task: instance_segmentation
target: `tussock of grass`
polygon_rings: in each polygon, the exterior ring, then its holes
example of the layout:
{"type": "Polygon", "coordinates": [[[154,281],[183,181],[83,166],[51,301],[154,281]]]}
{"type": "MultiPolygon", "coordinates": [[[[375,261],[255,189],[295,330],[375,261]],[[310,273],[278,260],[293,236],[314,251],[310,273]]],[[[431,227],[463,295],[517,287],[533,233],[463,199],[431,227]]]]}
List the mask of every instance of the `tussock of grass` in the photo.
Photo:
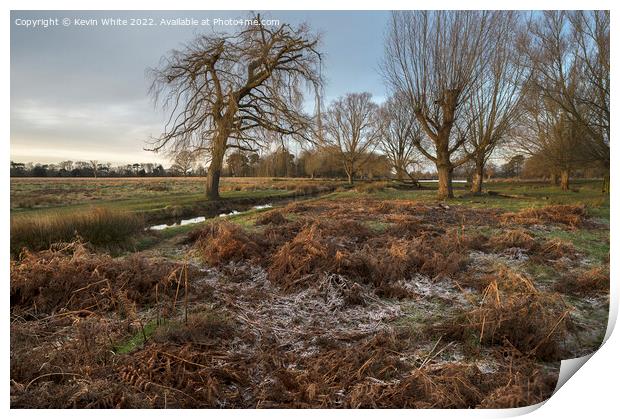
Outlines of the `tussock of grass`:
{"type": "Polygon", "coordinates": [[[261,257],[263,253],[264,244],[259,236],[245,232],[242,227],[223,220],[222,222],[210,223],[206,227],[191,234],[190,241],[195,241],[194,248],[201,259],[207,263],[214,266],[221,265],[232,261],[251,260],[255,260],[261,257]]]}
{"type": "Polygon", "coordinates": [[[379,182],[371,182],[361,183],[355,186],[355,191],[360,193],[370,194],[378,192],[383,191],[388,187],[388,182],[384,181],[379,182]]]}
{"type": "Polygon", "coordinates": [[[493,235],[489,240],[489,244],[493,249],[502,250],[515,247],[530,250],[534,247],[536,243],[534,238],[524,230],[520,229],[516,229],[512,230],[507,230],[497,235],[493,235]]]}
{"type": "Polygon", "coordinates": [[[74,240],[77,236],[94,245],[117,247],[123,247],[131,236],[144,228],[144,221],[141,217],[131,213],[110,210],[105,208],[94,208],[88,211],[70,213],[27,216],[15,216],[11,218],[11,253],[18,254],[23,247],[32,250],[41,250],[49,248],[54,242],[68,242],[74,240]]]}
{"type": "Polygon", "coordinates": [[[540,208],[530,208],[521,210],[517,212],[503,214],[501,218],[502,222],[506,224],[510,224],[514,223],[526,225],[545,224],[551,223],[562,224],[572,228],[579,228],[583,223],[587,215],[586,207],[583,205],[553,205],[540,208]]]}
{"type": "Polygon", "coordinates": [[[255,221],[255,225],[268,225],[270,224],[275,225],[279,225],[286,224],[288,221],[282,214],[280,211],[274,211],[272,210],[260,215],[255,221]]]}
{"type": "Polygon", "coordinates": [[[588,296],[592,295],[605,294],[609,293],[610,284],[609,267],[608,265],[604,266],[598,266],[585,271],[580,272],[576,274],[569,274],[559,280],[555,285],[555,289],[560,292],[581,296],[588,296]]]}
{"type": "MultiPolygon", "coordinates": [[[[462,322],[450,322],[444,325],[445,330],[452,330],[453,334],[466,338],[467,334],[472,334],[483,344],[492,345],[507,342],[523,354],[545,360],[559,360],[562,355],[561,344],[567,334],[569,321],[569,309],[559,294],[537,290],[530,278],[504,267],[495,274],[485,277],[489,284],[483,289],[481,300],[478,306],[462,314],[462,322]]],[[[477,285],[482,286],[485,282],[481,280],[477,285]]]]}

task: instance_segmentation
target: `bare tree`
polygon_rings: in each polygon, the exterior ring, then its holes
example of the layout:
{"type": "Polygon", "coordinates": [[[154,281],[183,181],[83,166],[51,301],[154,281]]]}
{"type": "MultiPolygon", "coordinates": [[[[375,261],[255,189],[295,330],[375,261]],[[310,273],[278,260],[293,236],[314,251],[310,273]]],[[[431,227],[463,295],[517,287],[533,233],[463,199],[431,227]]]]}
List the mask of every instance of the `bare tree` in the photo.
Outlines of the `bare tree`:
{"type": "Polygon", "coordinates": [[[380,148],[390,161],[396,173],[397,179],[402,181],[405,176],[411,177],[412,166],[417,163],[420,163],[421,157],[416,146],[421,140],[422,133],[414,115],[411,111],[403,94],[397,93],[388,99],[383,105],[380,110],[381,123],[380,140],[380,148]]]}
{"type": "Polygon", "coordinates": [[[486,163],[500,143],[505,141],[518,122],[520,112],[519,105],[521,101],[522,93],[521,88],[526,79],[528,73],[522,64],[519,56],[516,52],[516,46],[514,40],[514,35],[520,25],[518,12],[506,11],[498,15],[493,28],[491,41],[489,45],[489,61],[481,75],[473,85],[472,93],[464,110],[464,118],[467,122],[467,140],[464,144],[466,154],[470,155],[473,162],[473,171],[471,192],[477,194],[481,193],[486,163]]]}
{"type": "Polygon", "coordinates": [[[350,184],[352,184],[354,177],[377,144],[379,138],[380,128],[378,116],[378,106],[372,100],[372,94],[366,93],[351,93],[337,99],[331,104],[327,113],[326,129],[328,142],[337,147],[339,155],[350,184]]]}
{"type": "Polygon", "coordinates": [[[466,155],[453,159],[462,148],[465,136],[458,124],[463,102],[469,98],[489,56],[489,44],[498,12],[472,11],[413,11],[413,12],[393,12],[386,41],[386,51],[382,67],[385,78],[394,91],[404,92],[411,107],[422,129],[430,141],[415,143],[419,150],[436,165],[439,179],[438,198],[452,197],[452,171],[470,158],[466,155]]]}
{"type": "Polygon", "coordinates": [[[320,55],[317,50],[319,39],[304,25],[294,28],[286,23],[274,29],[264,26],[257,15],[254,24],[234,34],[202,35],[179,51],[173,51],[163,58],[160,68],[151,70],[153,81],[151,92],[157,104],[161,102],[170,115],[164,133],[154,141],[153,149],[188,150],[206,154],[210,160],[207,178],[206,193],[210,199],[219,199],[219,180],[226,151],[231,148],[247,151],[255,151],[265,137],[256,134],[268,130],[300,140],[306,139],[313,120],[302,111],[303,89],[304,82],[313,87],[322,84],[319,72],[320,55]]]}
{"type": "Polygon", "coordinates": [[[564,117],[581,126],[583,136],[581,141],[588,144],[582,151],[593,161],[597,161],[608,173],[610,161],[610,21],[609,11],[547,11],[533,17],[529,25],[529,36],[523,46],[533,73],[532,82],[548,103],[552,103],[563,111],[564,117]]]}
{"type": "Polygon", "coordinates": [[[527,113],[527,124],[522,125],[521,131],[518,137],[518,143],[523,151],[531,156],[545,161],[553,179],[558,172],[560,175],[560,185],[563,190],[568,190],[570,174],[572,170],[587,163],[588,159],[585,152],[587,144],[582,141],[585,134],[583,125],[568,116],[566,111],[534,86],[527,90],[527,96],[524,100],[524,109],[527,113]]]}
{"type": "Polygon", "coordinates": [[[59,164],[61,170],[65,170],[65,171],[69,172],[73,169],[73,165],[74,165],[73,161],[68,161],[61,161],[59,164]]]}
{"type": "Polygon", "coordinates": [[[97,178],[98,174],[99,162],[96,160],[90,160],[89,163],[91,168],[93,172],[94,177],[97,178]]]}
{"type": "Polygon", "coordinates": [[[196,155],[188,150],[181,150],[175,154],[174,163],[171,168],[175,172],[181,173],[183,176],[187,176],[190,172],[196,161],[196,155]]]}

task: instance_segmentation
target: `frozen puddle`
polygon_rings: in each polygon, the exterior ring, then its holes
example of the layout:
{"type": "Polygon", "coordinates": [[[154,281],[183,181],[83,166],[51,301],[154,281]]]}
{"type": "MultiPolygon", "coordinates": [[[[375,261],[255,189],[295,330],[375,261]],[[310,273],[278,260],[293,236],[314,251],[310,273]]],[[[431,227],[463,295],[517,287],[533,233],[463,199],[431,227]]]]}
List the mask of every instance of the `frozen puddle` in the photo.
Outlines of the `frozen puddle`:
{"type": "MultiPolygon", "coordinates": [[[[161,224],[152,226],[145,229],[146,230],[161,231],[170,228],[205,222],[207,218],[203,216],[196,217],[182,220],[180,222],[172,224],[161,224]]],[[[272,204],[267,204],[255,206],[249,210],[241,212],[236,210],[234,210],[229,213],[223,213],[218,216],[222,218],[236,215],[252,211],[265,209],[272,208],[272,204]]]]}

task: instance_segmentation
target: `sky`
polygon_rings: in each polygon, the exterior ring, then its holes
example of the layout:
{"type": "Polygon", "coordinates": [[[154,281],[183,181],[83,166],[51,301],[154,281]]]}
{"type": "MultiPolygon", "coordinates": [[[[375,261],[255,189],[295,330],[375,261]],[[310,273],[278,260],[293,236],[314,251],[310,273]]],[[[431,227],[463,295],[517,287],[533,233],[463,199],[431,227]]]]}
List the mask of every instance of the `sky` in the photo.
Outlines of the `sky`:
{"type": "MultiPolygon", "coordinates": [[[[11,11],[11,161],[52,163],[64,160],[95,160],[117,164],[140,162],[168,163],[167,156],[144,150],[149,139],[160,134],[165,122],[165,114],[156,107],[148,94],[149,82],[145,73],[148,68],[156,67],[163,55],[191,40],[200,34],[239,29],[232,26],[200,26],[204,19],[246,18],[250,12],[146,11],[101,11],[65,12],[11,11]],[[155,26],[102,26],[101,18],[153,19],[155,26]],[[198,26],[159,26],[161,19],[192,18],[199,20],[198,26]],[[77,26],[74,19],[95,20],[99,26],[77,26]]],[[[379,63],[383,55],[383,41],[390,12],[378,11],[307,11],[263,11],[262,17],[293,24],[307,22],[313,30],[322,35],[323,75],[326,80],[324,100],[326,104],[344,93],[369,91],[379,104],[385,99],[386,91],[379,70],[379,63]]],[[[309,94],[308,101],[314,103],[309,94]]]]}

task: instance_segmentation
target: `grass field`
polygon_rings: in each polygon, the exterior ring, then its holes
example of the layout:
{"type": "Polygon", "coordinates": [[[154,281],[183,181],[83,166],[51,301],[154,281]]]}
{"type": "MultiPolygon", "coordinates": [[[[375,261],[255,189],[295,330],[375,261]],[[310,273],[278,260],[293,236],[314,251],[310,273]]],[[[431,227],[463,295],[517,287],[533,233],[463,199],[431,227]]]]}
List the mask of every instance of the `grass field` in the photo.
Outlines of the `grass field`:
{"type": "MultiPolygon", "coordinates": [[[[500,182],[487,185],[487,194],[471,197],[463,186],[452,200],[437,202],[433,189],[407,190],[385,181],[345,188],[340,183],[303,180],[226,179],[223,208],[241,213],[157,231],[145,230],[149,219],[125,236],[114,236],[111,241],[126,240],[132,244],[114,252],[94,240],[84,240],[103,219],[79,228],[90,233],[44,250],[23,253],[11,263],[11,406],[16,407],[375,407],[458,408],[516,407],[537,403],[551,396],[557,381],[560,360],[589,354],[600,345],[606,330],[609,300],[609,197],[601,195],[599,181],[574,182],[572,192],[539,183],[500,182]],[[236,199],[274,198],[287,193],[302,195],[298,201],[272,201],[273,208],[252,209],[236,199]]],[[[12,183],[12,219],[49,218],[49,223],[67,236],[73,224],[56,220],[95,206],[119,216],[144,217],[154,205],[196,206],[202,186],[195,179],[94,181],[19,180],[12,183]],[[32,204],[41,190],[62,190],[63,201],[32,204]]]]}
{"type": "MultiPolygon", "coordinates": [[[[154,211],[171,205],[188,206],[206,201],[204,192],[205,186],[204,178],[183,178],[113,178],[107,179],[83,178],[11,178],[11,214],[26,213],[46,213],[50,211],[71,211],[92,206],[102,206],[114,209],[142,212],[154,211]]],[[[301,195],[320,191],[324,188],[344,184],[337,181],[284,178],[223,178],[221,184],[221,196],[226,199],[254,199],[301,195]]]]}

